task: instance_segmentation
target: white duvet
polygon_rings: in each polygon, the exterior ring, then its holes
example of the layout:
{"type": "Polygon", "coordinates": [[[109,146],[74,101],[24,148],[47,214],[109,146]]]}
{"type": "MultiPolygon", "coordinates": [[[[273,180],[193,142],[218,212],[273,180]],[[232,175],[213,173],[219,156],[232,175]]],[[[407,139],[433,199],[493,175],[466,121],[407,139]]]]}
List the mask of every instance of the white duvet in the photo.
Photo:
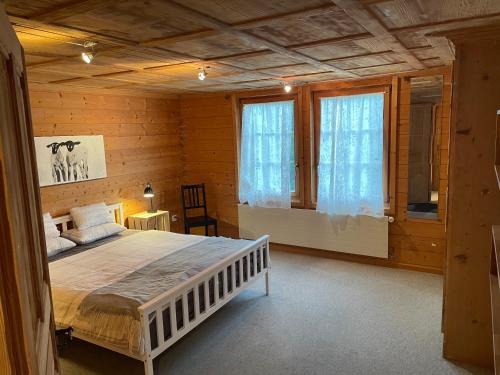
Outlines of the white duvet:
{"type": "Polygon", "coordinates": [[[127,275],[165,256],[202,241],[207,238],[202,236],[186,235],[160,231],[144,231],[53,262],[49,264],[54,310],[55,322],[58,327],[65,327],[72,326],[77,336],[100,343],[104,343],[115,350],[129,353],[136,357],[144,354],[143,340],[139,322],[129,315],[111,315],[102,313],[79,315],[78,307],[85,296],[97,289],[118,281],[127,275]]]}

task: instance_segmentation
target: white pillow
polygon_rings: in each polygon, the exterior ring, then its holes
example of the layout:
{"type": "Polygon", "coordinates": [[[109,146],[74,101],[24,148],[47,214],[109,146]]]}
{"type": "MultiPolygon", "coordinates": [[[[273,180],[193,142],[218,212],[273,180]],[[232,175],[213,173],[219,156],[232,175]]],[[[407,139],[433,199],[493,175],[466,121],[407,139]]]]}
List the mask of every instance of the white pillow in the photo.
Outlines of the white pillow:
{"type": "Polygon", "coordinates": [[[74,224],[77,229],[85,229],[107,223],[114,223],[115,221],[113,215],[109,211],[104,202],[85,206],[72,208],[70,211],[74,224]]]}
{"type": "Polygon", "coordinates": [[[60,233],[53,221],[52,217],[51,217],[50,213],[44,213],[43,215],[43,219],[45,235],[46,239],[52,238],[56,238],[60,236],[60,233]]]}
{"type": "Polygon", "coordinates": [[[76,246],[76,243],[73,242],[65,238],[59,237],[47,237],[46,239],[47,249],[47,253],[48,257],[50,257],[67,250],[76,246]]]}
{"type": "Polygon", "coordinates": [[[103,238],[105,238],[124,231],[127,227],[114,223],[107,223],[83,229],[72,229],[64,232],[60,235],[66,238],[79,244],[85,244],[93,242],[103,238]]]}

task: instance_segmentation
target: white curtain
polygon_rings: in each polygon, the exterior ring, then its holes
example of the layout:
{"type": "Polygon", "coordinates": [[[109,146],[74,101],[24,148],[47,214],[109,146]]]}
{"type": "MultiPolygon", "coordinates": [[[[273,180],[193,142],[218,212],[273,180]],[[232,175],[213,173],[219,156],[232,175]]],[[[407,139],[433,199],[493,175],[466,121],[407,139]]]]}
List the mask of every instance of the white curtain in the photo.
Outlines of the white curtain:
{"type": "Polygon", "coordinates": [[[247,203],[251,206],[286,208],[291,208],[290,185],[290,165],[293,157],[292,153],[294,141],[294,101],[284,101],[282,102],[274,102],[251,104],[244,105],[243,110],[240,155],[239,188],[239,198],[241,203],[247,203]]]}
{"type": "Polygon", "coordinates": [[[320,128],[320,139],[318,177],[317,211],[333,216],[338,215],[347,215],[354,216],[359,215],[380,216],[384,215],[383,178],[383,119],[384,97],[382,93],[372,94],[322,98],[320,102],[321,119],[320,128]]]}

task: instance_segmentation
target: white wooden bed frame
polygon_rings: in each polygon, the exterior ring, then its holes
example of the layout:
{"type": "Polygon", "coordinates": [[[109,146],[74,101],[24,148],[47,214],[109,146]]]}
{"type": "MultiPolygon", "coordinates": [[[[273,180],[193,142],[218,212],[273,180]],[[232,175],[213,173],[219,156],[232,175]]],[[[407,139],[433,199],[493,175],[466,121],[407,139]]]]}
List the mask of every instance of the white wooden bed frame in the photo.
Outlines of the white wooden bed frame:
{"type": "MultiPolygon", "coordinates": [[[[136,355],[102,341],[74,332],[74,336],[91,343],[139,360],[144,362],[145,375],[154,375],[153,360],[189,332],[260,278],[265,277],[266,295],[269,295],[269,274],[270,268],[269,245],[269,236],[264,235],[235,254],[206,269],[183,283],[161,294],[138,308],[142,327],[145,351],[143,355],[136,355]],[[182,309],[182,316],[177,317],[177,307],[182,309]],[[194,308],[194,314],[189,315],[189,307],[194,308]],[[210,299],[210,288],[213,289],[213,299],[210,299]],[[203,296],[203,305],[199,296],[203,296]],[[235,275],[238,268],[238,279],[235,275]],[[189,304],[189,297],[193,302],[189,304]],[[222,284],[218,285],[221,278],[222,284]]],[[[107,205],[117,221],[123,225],[124,221],[122,203],[107,205]]],[[[71,214],[54,218],[54,222],[64,230],[68,229],[68,223],[72,222],[71,214]]]]}

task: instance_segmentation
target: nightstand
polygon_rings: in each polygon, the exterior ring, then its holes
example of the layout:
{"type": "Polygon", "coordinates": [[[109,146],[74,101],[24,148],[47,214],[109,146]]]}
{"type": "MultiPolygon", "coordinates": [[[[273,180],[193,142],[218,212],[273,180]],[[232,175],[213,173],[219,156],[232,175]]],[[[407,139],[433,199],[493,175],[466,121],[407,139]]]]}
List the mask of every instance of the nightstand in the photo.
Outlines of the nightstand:
{"type": "Polygon", "coordinates": [[[128,216],[128,223],[129,229],[142,230],[151,230],[170,231],[170,226],[169,211],[164,211],[158,210],[157,212],[151,213],[146,211],[135,214],[128,216]]]}

